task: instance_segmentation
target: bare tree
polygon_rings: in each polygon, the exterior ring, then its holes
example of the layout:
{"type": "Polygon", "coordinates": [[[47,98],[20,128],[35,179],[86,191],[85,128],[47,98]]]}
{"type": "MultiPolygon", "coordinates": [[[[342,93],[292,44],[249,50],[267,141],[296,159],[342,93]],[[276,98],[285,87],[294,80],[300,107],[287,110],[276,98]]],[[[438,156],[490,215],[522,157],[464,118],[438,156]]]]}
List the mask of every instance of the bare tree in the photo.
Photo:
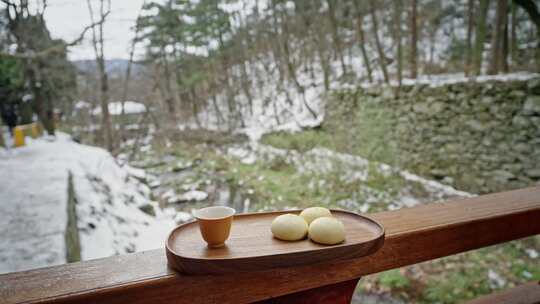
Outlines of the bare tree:
{"type": "Polygon", "coordinates": [[[363,23],[364,15],[361,7],[359,1],[353,1],[355,8],[356,20],[357,32],[361,51],[363,59],[363,61],[367,71],[368,79],[371,83],[373,81],[371,64],[367,54],[366,47],[365,47],[367,42],[365,38],[363,27],[363,23]]]}
{"type": "MultiPolygon", "coordinates": [[[[123,141],[125,135],[124,129],[124,125],[126,121],[125,112],[125,102],[127,98],[130,80],[131,80],[131,75],[132,67],[134,59],[135,48],[137,43],[139,39],[139,35],[141,27],[140,24],[140,13],[136,20],[134,31],[134,37],[131,42],[129,56],[128,64],[126,70],[124,82],[122,91],[121,104],[121,116],[120,114],[121,120],[120,127],[121,131],[120,132],[123,141]]],[[[145,1],[143,1],[142,8],[145,4],[145,1]]]]}
{"type": "Polygon", "coordinates": [[[503,16],[503,32],[501,56],[500,63],[500,67],[499,67],[504,73],[508,73],[509,71],[508,56],[509,58],[509,28],[508,11],[508,7],[506,3],[504,4],[507,6],[506,11],[503,16]]]}
{"type": "Polygon", "coordinates": [[[378,34],[378,24],[377,17],[374,0],[372,0],[368,3],[370,3],[370,13],[372,18],[373,28],[373,33],[375,40],[376,46],[378,53],[379,57],[379,61],[383,74],[385,83],[389,83],[389,78],[386,63],[386,59],[378,34]]]}
{"type": "Polygon", "coordinates": [[[396,55],[397,59],[397,69],[398,89],[402,84],[402,40],[401,26],[402,4],[402,0],[394,0],[394,13],[395,15],[394,20],[395,34],[395,38],[397,45],[397,51],[396,55]]]}
{"type": "Polygon", "coordinates": [[[95,22],[94,12],[91,0],[87,0],[87,5],[92,23],[97,25],[92,27],[92,43],[96,59],[100,82],[100,101],[102,120],[102,137],[104,134],[106,148],[110,151],[113,151],[114,147],[113,137],[110,114],[108,107],[109,92],[108,77],[105,64],[104,43],[104,25],[107,17],[110,13],[111,7],[111,0],[100,0],[99,13],[99,21],[95,22]]]}
{"type": "Polygon", "coordinates": [[[493,32],[491,46],[491,58],[490,65],[488,70],[488,74],[492,75],[498,73],[502,65],[502,57],[503,43],[505,31],[506,18],[507,12],[507,0],[497,0],[496,17],[493,32]]]}
{"type": "Polygon", "coordinates": [[[536,2],[532,0],[513,0],[514,2],[525,10],[536,27],[537,36],[539,37],[537,44],[536,51],[536,58],[537,70],[540,70],[540,12],[538,6],[536,2]]]}
{"type": "Polygon", "coordinates": [[[518,23],[517,14],[517,5],[513,0],[511,3],[511,17],[510,44],[510,56],[512,65],[515,66],[517,62],[518,47],[517,46],[517,27],[518,23]]]}
{"type": "Polygon", "coordinates": [[[468,0],[467,11],[468,9],[467,26],[466,48],[466,52],[465,73],[466,76],[469,76],[471,68],[473,52],[472,47],[472,40],[474,24],[474,12],[475,4],[474,6],[475,1],[473,0],[468,0]]]}
{"type": "Polygon", "coordinates": [[[410,78],[417,78],[417,42],[418,38],[417,27],[417,0],[413,0],[411,1],[410,24],[411,37],[410,48],[410,78]]]}
{"type": "Polygon", "coordinates": [[[476,28],[474,51],[473,56],[473,75],[480,75],[481,73],[482,60],[483,58],[484,45],[486,34],[486,18],[489,5],[489,0],[481,0],[480,2],[478,22],[476,28]]]}
{"type": "Polygon", "coordinates": [[[335,46],[336,51],[339,57],[342,69],[342,73],[346,75],[346,66],[344,60],[342,44],[341,39],[339,36],[338,28],[338,24],[336,16],[336,0],[327,0],[328,10],[328,14],[330,22],[332,32],[332,36],[335,46]]]}

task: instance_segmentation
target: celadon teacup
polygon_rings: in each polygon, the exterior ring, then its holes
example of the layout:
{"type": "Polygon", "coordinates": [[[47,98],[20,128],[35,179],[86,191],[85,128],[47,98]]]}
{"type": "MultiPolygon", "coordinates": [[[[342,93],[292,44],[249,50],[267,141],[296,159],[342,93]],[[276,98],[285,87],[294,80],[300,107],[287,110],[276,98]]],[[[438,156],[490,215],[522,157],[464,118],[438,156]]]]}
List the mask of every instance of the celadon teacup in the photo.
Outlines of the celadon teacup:
{"type": "Polygon", "coordinates": [[[202,237],[207,243],[209,248],[216,248],[223,247],[230,234],[233,217],[236,211],[232,208],[224,206],[212,206],[193,211],[193,215],[197,219],[202,237]]]}

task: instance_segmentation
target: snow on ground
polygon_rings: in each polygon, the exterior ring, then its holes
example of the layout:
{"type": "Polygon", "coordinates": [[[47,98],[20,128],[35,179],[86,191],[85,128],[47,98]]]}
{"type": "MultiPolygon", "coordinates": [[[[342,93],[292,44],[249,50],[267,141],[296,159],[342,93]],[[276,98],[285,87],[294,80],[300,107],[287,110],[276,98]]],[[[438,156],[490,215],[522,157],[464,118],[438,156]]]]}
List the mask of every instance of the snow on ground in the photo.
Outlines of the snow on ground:
{"type": "Polygon", "coordinates": [[[48,160],[55,156],[50,153],[45,154],[40,153],[48,143],[41,141],[34,141],[31,147],[25,147],[3,152],[0,156],[0,273],[18,271],[50,265],[64,264],[66,260],[64,234],[67,221],[67,188],[68,172],[58,168],[58,164],[48,160]]]}
{"type": "Polygon", "coordinates": [[[8,272],[65,263],[65,252],[64,233],[67,220],[67,196],[68,172],[72,173],[77,202],[78,225],[81,244],[81,255],[84,260],[162,247],[167,234],[174,225],[175,214],[163,214],[149,198],[150,189],[139,181],[144,176],[143,172],[126,166],[120,167],[112,156],[103,149],[74,143],[67,134],[57,132],[57,139],[49,141],[42,139],[30,141],[28,146],[1,152],[0,158],[0,272],[8,272]],[[143,205],[157,213],[155,217],[140,210],[143,205]]]}
{"type": "MultiPolygon", "coordinates": [[[[438,87],[452,84],[468,82],[477,82],[500,81],[525,81],[540,76],[538,73],[522,72],[516,72],[514,73],[492,75],[472,76],[468,77],[463,73],[442,74],[434,75],[422,75],[415,79],[405,78],[402,80],[402,84],[406,86],[413,85],[427,85],[431,87],[438,87]]],[[[379,83],[363,83],[360,85],[364,88],[380,85],[379,83]]],[[[394,80],[390,81],[390,86],[397,86],[398,82],[394,80]]]]}
{"type": "MultiPolygon", "coordinates": [[[[396,209],[404,206],[409,207],[422,203],[434,201],[441,201],[453,198],[461,198],[474,196],[472,194],[454,189],[453,187],[420,177],[409,172],[394,168],[386,164],[375,163],[359,156],[336,152],[326,148],[317,147],[303,153],[293,150],[287,150],[257,143],[251,143],[247,145],[236,145],[228,148],[226,153],[244,163],[254,163],[258,160],[263,161],[270,161],[277,157],[283,158],[289,163],[295,166],[299,174],[309,175],[313,176],[322,173],[339,172],[342,180],[347,182],[360,181],[367,181],[369,174],[373,174],[373,169],[378,173],[388,177],[392,176],[403,179],[409,183],[419,183],[429,194],[425,197],[417,197],[411,193],[407,187],[402,188],[396,197],[389,196],[385,193],[371,188],[366,185],[361,186],[365,197],[359,200],[365,205],[359,208],[367,210],[369,203],[379,201],[384,198],[390,202],[390,209],[396,209]]],[[[345,208],[354,203],[354,198],[341,202],[345,208]]]]}
{"type": "MultiPolygon", "coordinates": [[[[124,101],[124,114],[138,114],[146,112],[146,106],[141,103],[133,101],[124,101]]],[[[108,108],[110,115],[121,115],[122,111],[122,102],[118,101],[116,102],[112,102],[108,104],[108,108]]],[[[101,115],[101,107],[96,107],[92,112],[93,115],[101,115]]]]}
{"type": "MultiPolygon", "coordinates": [[[[323,68],[318,59],[307,60],[303,58],[295,71],[294,79],[283,79],[271,54],[263,54],[251,62],[247,62],[245,67],[247,76],[250,81],[248,85],[248,93],[238,87],[231,88],[236,91],[232,97],[235,105],[232,109],[229,105],[230,93],[225,89],[207,101],[206,106],[198,113],[197,117],[186,123],[179,124],[179,129],[190,128],[194,129],[201,128],[217,131],[231,131],[247,135],[252,142],[258,141],[264,134],[277,131],[296,132],[321,125],[324,120],[326,93],[323,68]]],[[[368,82],[363,79],[365,67],[358,50],[353,50],[347,58],[351,80],[344,79],[338,59],[330,61],[329,90],[354,89],[360,86],[365,88],[379,86],[383,83],[382,78],[378,70],[374,71],[373,82],[368,82]]],[[[430,75],[423,75],[415,79],[403,78],[403,85],[426,85],[435,87],[464,82],[509,81],[522,81],[540,76],[540,74],[525,72],[467,77],[462,73],[430,75]]],[[[233,73],[238,79],[242,79],[242,65],[238,65],[231,68],[233,73]]],[[[397,86],[397,80],[391,79],[390,86],[397,86]]]]}
{"type": "MultiPolygon", "coordinates": [[[[338,57],[329,58],[328,68],[323,69],[324,64],[312,49],[310,43],[302,40],[289,39],[290,56],[294,69],[285,71],[271,51],[258,53],[245,62],[230,67],[231,78],[238,80],[230,82],[218,92],[208,92],[215,95],[207,99],[194,119],[182,123],[179,128],[201,128],[217,131],[232,131],[247,135],[253,141],[258,141],[264,134],[275,131],[297,132],[303,129],[317,127],[322,123],[325,113],[325,96],[328,91],[353,88],[378,86],[384,83],[384,76],[377,64],[372,65],[372,77],[368,77],[367,69],[357,42],[342,51],[347,69],[346,74],[338,57]]],[[[419,61],[437,65],[448,60],[448,50],[455,39],[464,39],[466,34],[462,19],[454,18],[438,27],[432,38],[421,41],[420,49],[430,50],[419,54],[419,61]]],[[[540,75],[524,72],[489,76],[467,77],[462,73],[430,75],[421,70],[419,79],[403,78],[403,85],[416,85],[441,86],[461,82],[473,82],[524,80],[540,75]]],[[[391,53],[395,45],[393,38],[385,32],[385,28],[381,27],[378,32],[384,51],[391,53]]],[[[397,59],[387,65],[391,80],[389,85],[396,86],[397,59]]],[[[380,58],[372,42],[364,44],[369,58],[380,58]]],[[[368,32],[373,31],[370,18],[364,18],[364,30],[368,32]]],[[[340,34],[344,37],[354,38],[357,32],[344,30],[340,34]]],[[[389,20],[393,18],[391,12],[381,12],[381,20],[389,20]]],[[[441,3],[443,10],[452,7],[441,3]]],[[[322,39],[331,40],[330,34],[322,39]]],[[[489,45],[484,50],[489,53],[489,45]]],[[[489,62],[484,59],[484,66],[489,62]]]]}

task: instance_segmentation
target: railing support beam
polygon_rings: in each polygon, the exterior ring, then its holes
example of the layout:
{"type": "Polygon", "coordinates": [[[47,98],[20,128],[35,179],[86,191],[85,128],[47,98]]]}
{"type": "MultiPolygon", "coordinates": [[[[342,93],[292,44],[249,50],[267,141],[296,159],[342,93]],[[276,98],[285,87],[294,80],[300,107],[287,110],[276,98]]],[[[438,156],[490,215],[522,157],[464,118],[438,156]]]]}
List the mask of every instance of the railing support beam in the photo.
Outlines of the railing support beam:
{"type": "Polygon", "coordinates": [[[314,303],[323,304],[349,304],[351,301],[359,279],[354,279],[347,281],[338,283],[319,287],[282,296],[262,301],[256,302],[254,304],[310,304],[314,303]]]}

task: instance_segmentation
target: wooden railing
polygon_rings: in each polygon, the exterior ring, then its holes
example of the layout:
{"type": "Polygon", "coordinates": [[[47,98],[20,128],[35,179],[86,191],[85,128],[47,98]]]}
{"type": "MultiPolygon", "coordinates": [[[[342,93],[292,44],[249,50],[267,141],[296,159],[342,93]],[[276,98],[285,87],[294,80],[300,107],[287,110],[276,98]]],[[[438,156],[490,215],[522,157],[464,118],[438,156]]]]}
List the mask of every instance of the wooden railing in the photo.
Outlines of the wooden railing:
{"type": "Polygon", "coordinates": [[[156,250],[22,272],[0,275],[0,303],[248,303],[279,297],[286,299],[288,295],[298,293],[305,299],[310,290],[326,291],[355,286],[356,280],[362,276],[459,253],[540,233],[540,186],[524,189],[447,202],[372,214],[374,218],[385,226],[387,235],[384,246],[375,254],[369,257],[329,263],[221,276],[189,276],[176,273],[168,268],[164,250],[156,250]]]}

